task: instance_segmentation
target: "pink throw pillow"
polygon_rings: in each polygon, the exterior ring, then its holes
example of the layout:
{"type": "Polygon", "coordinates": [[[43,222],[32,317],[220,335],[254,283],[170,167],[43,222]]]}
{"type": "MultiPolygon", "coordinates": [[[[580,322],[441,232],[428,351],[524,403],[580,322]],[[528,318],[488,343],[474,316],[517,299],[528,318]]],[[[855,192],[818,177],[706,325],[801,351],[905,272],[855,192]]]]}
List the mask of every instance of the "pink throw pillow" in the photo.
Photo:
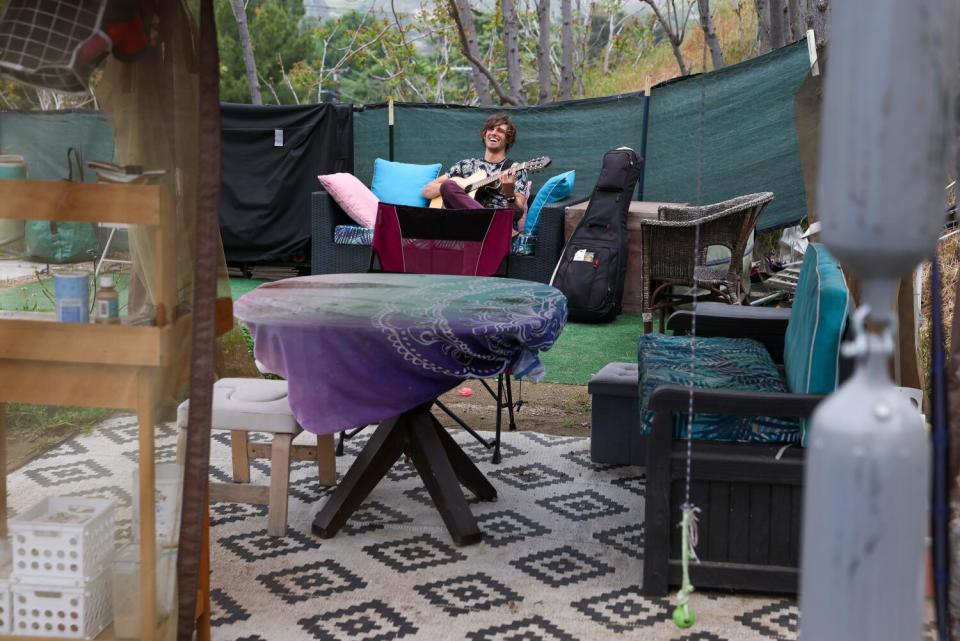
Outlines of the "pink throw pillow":
{"type": "Polygon", "coordinates": [[[337,173],[326,175],[319,175],[318,178],[326,190],[341,207],[347,215],[359,225],[371,228],[375,226],[378,205],[379,201],[372,191],[353,175],[348,173],[337,173]]]}

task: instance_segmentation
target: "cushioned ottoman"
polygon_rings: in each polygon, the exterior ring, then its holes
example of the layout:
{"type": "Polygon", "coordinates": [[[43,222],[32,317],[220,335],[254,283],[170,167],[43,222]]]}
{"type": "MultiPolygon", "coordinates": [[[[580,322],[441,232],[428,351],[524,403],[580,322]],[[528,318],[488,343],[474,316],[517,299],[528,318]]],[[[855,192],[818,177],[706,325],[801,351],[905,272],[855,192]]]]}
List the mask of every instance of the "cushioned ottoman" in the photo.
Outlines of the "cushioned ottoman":
{"type": "Polygon", "coordinates": [[[588,385],[588,391],[591,396],[591,458],[595,463],[646,465],[646,437],[641,433],[638,408],[638,367],[636,363],[614,362],[608,364],[592,377],[588,385]]]}

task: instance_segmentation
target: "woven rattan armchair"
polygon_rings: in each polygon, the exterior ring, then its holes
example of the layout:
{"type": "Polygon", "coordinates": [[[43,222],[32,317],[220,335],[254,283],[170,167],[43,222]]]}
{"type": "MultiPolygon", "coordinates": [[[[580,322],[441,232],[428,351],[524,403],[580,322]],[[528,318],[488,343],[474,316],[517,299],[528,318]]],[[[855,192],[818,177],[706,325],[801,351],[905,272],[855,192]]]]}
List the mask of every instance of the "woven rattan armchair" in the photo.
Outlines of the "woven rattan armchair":
{"type": "Polygon", "coordinates": [[[641,224],[642,242],[642,309],[645,331],[650,331],[653,313],[659,311],[661,331],[665,312],[677,304],[692,299],[692,294],[673,292],[673,286],[698,286],[697,299],[702,300],[719,300],[730,303],[739,303],[743,296],[741,284],[743,255],[749,238],[765,206],[774,199],[773,193],[763,192],[741,196],[706,206],[680,206],[666,205],[659,208],[658,219],[643,220],[641,224]],[[725,246],[730,252],[731,258],[728,263],[713,266],[708,263],[707,254],[710,246],[725,246]],[[695,256],[695,243],[699,243],[699,250],[695,256]]]}

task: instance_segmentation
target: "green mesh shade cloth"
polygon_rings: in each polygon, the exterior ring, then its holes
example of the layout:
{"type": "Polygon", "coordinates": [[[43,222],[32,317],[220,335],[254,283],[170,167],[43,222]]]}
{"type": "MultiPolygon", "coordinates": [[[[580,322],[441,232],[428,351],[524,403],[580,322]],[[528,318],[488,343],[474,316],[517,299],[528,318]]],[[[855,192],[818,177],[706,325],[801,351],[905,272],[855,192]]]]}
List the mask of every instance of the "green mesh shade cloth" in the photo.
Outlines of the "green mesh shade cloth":
{"type": "MultiPolygon", "coordinates": [[[[0,148],[4,154],[16,154],[24,157],[27,163],[28,178],[50,180],[67,178],[66,148],[74,147],[81,151],[84,160],[99,160],[112,161],[114,157],[114,141],[113,132],[101,112],[81,110],[71,111],[43,112],[0,112],[0,148]]],[[[87,173],[87,181],[94,181],[97,175],[90,169],[87,173]]]]}
{"type": "MultiPolygon", "coordinates": [[[[797,223],[807,214],[794,117],[794,97],[809,68],[805,39],[757,58],[703,75],[705,93],[702,203],[716,202],[741,194],[772,190],[776,197],[760,219],[759,230],[773,229],[797,223]]],[[[640,152],[643,144],[645,96],[636,93],[521,108],[484,108],[449,105],[395,104],[394,160],[422,164],[440,162],[445,169],[462,158],[476,156],[483,151],[478,132],[486,118],[497,111],[507,111],[518,126],[518,140],[508,155],[518,163],[544,154],[554,161],[545,172],[529,176],[538,188],[551,176],[574,169],[578,174],[573,197],[588,197],[597,179],[603,153],[622,144],[640,152]]],[[[647,200],[696,203],[699,152],[701,76],[672,81],[653,88],[650,98],[643,197],[647,200]]],[[[27,157],[32,177],[61,177],[54,171],[63,165],[64,140],[83,149],[85,159],[112,157],[113,136],[99,113],[79,111],[52,113],[0,113],[0,146],[4,153],[17,153],[27,157]],[[29,119],[44,118],[42,126],[28,126],[29,119]],[[33,132],[27,146],[20,132],[33,132]]],[[[355,174],[367,185],[371,184],[374,158],[389,158],[388,108],[384,105],[357,106],[354,116],[355,174]]]]}
{"type": "Polygon", "coordinates": [[[651,95],[645,179],[645,200],[697,203],[698,155],[700,132],[701,87],[704,91],[703,155],[700,204],[717,202],[739,195],[764,191],[774,192],[775,198],[762,215],[757,228],[762,231],[795,224],[806,215],[806,201],[795,126],[794,98],[810,66],[805,39],[763,56],[701,76],[689,77],[653,88],[651,95]]]}
{"type": "MultiPolygon", "coordinates": [[[[462,158],[475,157],[483,153],[480,131],[487,117],[499,111],[506,111],[517,126],[519,137],[507,156],[520,163],[545,154],[554,162],[545,172],[529,175],[536,188],[542,186],[549,177],[573,169],[577,177],[574,197],[589,195],[599,174],[603,154],[613,148],[626,145],[640,152],[643,133],[643,104],[646,98],[641,94],[626,94],[619,96],[551,104],[543,106],[512,108],[480,108],[445,105],[395,104],[394,160],[419,164],[442,163],[444,171],[462,158]]],[[[354,116],[355,138],[355,174],[369,185],[375,157],[388,158],[389,146],[386,105],[367,106],[354,116]]]]}

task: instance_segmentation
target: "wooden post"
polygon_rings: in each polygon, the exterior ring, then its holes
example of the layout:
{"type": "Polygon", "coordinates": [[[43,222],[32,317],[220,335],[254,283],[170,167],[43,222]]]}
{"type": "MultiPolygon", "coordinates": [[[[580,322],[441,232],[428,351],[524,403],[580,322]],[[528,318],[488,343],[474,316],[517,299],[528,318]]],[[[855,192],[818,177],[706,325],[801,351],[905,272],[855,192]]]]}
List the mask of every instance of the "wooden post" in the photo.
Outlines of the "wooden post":
{"type": "Polygon", "coordinates": [[[7,437],[6,422],[6,404],[0,401],[0,465],[3,465],[0,469],[0,539],[6,540],[8,534],[7,527],[7,491],[6,476],[8,467],[6,441],[7,437]]]}
{"type": "Polygon", "coordinates": [[[154,501],[155,487],[155,445],[154,436],[156,416],[155,380],[152,370],[142,367],[138,375],[139,465],[139,481],[140,555],[140,640],[145,641],[153,641],[156,633],[157,618],[156,607],[156,565],[157,561],[156,548],[156,531],[154,501]]]}

